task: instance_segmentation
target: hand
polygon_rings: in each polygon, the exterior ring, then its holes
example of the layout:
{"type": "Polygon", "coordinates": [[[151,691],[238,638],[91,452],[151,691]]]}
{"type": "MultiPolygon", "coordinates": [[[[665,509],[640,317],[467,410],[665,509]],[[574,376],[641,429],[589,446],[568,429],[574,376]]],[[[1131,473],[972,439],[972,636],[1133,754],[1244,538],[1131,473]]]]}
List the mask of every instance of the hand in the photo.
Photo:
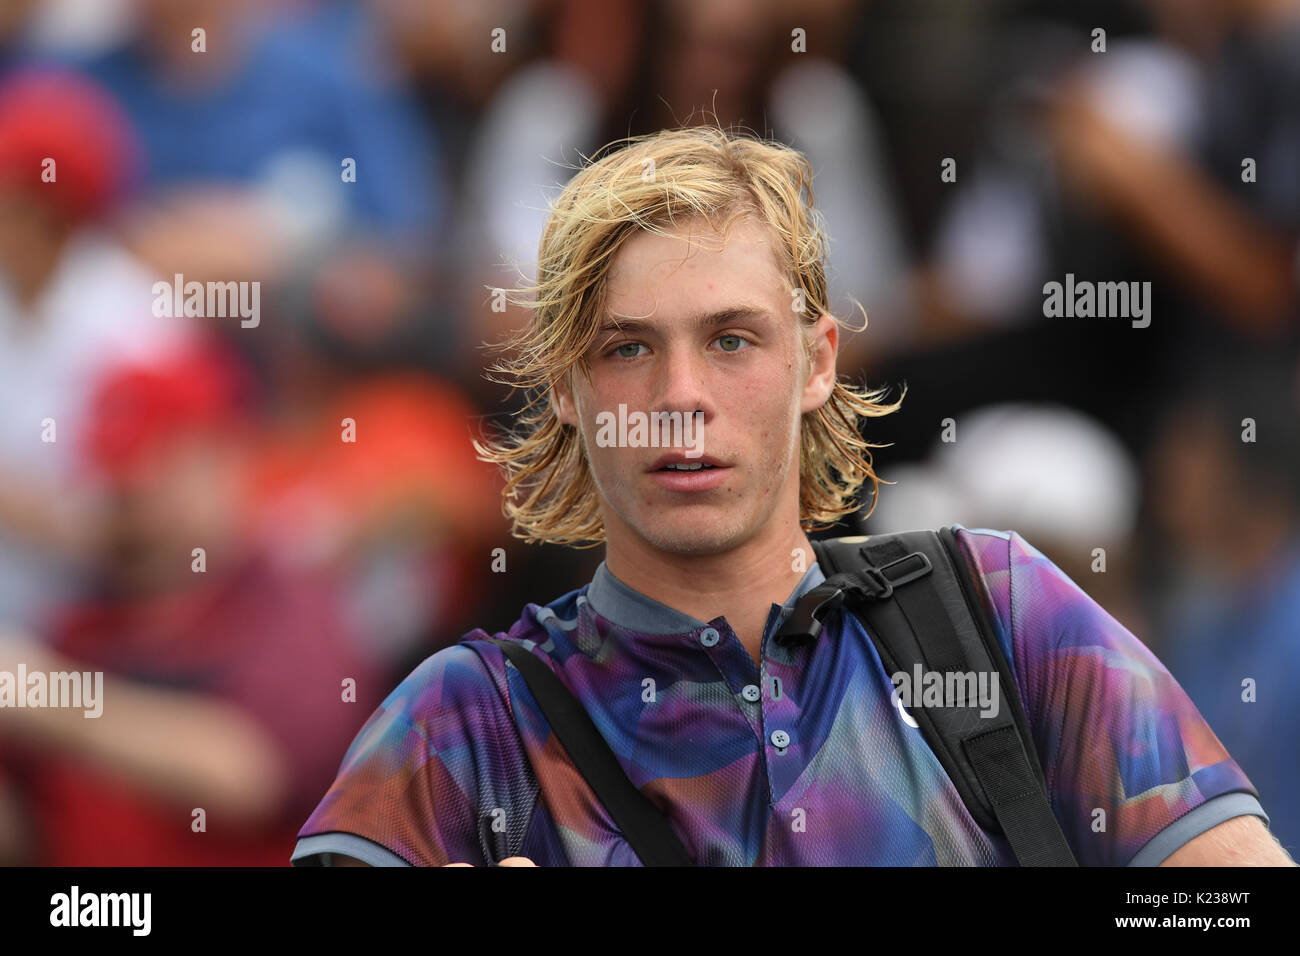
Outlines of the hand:
{"type": "MultiPolygon", "coordinates": [[[[504,859],[498,865],[504,867],[508,866],[531,867],[535,867],[538,865],[529,859],[524,857],[517,856],[504,859]]],[[[472,867],[472,864],[464,863],[451,863],[443,865],[450,867],[472,867]]]]}

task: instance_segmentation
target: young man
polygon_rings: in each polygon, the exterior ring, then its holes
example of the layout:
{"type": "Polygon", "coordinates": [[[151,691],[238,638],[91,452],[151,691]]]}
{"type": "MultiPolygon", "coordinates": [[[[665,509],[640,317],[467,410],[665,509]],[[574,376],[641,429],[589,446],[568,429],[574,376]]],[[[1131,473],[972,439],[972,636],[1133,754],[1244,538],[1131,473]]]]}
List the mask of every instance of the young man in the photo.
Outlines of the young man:
{"type": "MultiPolygon", "coordinates": [[[[890,699],[894,686],[856,616],[832,611],[816,642],[788,648],[770,639],[798,598],[823,580],[806,532],[851,512],[865,480],[878,487],[859,420],[898,408],[836,378],[839,327],[826,306],[825,247],[804,158],[789,148],[696,128],[640,138],[582,169],[557,200],[541,242],[533,321],[518,339],[516,357],[494,369],[539,395],[516,432],[479,450],[506,470],[506,512],[524,540],[606,546],[594,580],[544,606],[529,605],[503,638],[526,646],[575,693],[635,785],[662,811],[698,865],[1007,865],[1016,863],[1005,837],[979,828],[919,730],[890,699]]],[[[1036,549],[1016,533],[961,529],[958,538],[1013,667],[1057,818],[1078,861],[1083,865],[1289,863],[1271,836],[1254,788],[1156,657],[1036,549]]],[[[480,629],[423,662],[368,720],[346,755],[336,781],[300,832],[294,863],[397,865],[637,865],[638,858],[559,744],[518,671],[480,629]]]]}

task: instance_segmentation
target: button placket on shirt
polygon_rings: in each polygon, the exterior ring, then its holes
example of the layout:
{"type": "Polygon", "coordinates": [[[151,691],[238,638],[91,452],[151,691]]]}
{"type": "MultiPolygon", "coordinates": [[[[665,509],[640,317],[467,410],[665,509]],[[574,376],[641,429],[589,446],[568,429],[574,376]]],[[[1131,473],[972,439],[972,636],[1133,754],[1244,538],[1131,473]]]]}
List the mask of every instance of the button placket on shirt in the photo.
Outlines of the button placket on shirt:
{"type": "MultiPolygon", "coordinates": [[[[774,700],[770,691],[761,714],[765,733],[764,743],[772,748],[776,756],[785,756],[792,742],[793,736],[785,716],[780,712],[784,710],[784,694],[781,700],[774,700]]],[[[765,682],[770,686],[770,678],[765,678],[765,682]]]]}
{"type": "Polygon", "coordinates": [[[770,618],[762,646],[763,672],[762,676],[764,748],[773,759],[766,761],[769,787],[775,802],[802,773],[803,766],[789,751],[798,742],[797,733],[801,709],[796,702],[798,695],[791,683],[805,663],[806,648],[787,648],[772,642],[772,637],[784,616],[780,614],[777,619],[770,618]],[[778,696],[773,684],[779,677],[781,688],[778,696]]]}
{"type": "Polygon", "coordinates": [[[744,686],[757,683],[760,673],[752,658],[739,639],[724,621],[719,620],[716,624],[711,624],[697,630],[690,639],[698,647],[707,653],[734,694],[740,693],[744,686]]]}
{"type": "Polygon", "coordinates": [[[774,794],[783,791],[799,774],[799,768],[786,764],[790,748],[796,742],[794,732],[799,710],[789,695],[784,692],[779,700],[773,700],[769,687],[767,640],[776,624],[779,609],[774,606],[765,627],[758,666],[741,643],[724,623],[711,624],[695,632],[691,640],[699,648],[708,654],[737,699],[737,703],[751,725],[768,788],[769,801],[774,799],[774,794]],[[749,674],[739,692],[735,692],[737,673],[749,674]]]}
{"type": "MultiPolygon", "coordinates": [[[[770,696],[764,701],[763,685],[768,679],[765,675],[767,658],[766,650],[767,644],[766,638],[779,618],[779,609],[774,607],[765,625],[765,637],[761,647],[759,667],[756,672],[758,683],[748,682],[741,689],[738,702],[750,720],[758,740],[763,747],[770,747],[776,756],[785,756],[793,740],[792,726],[786,726],[783,720],[769,730],[765,726],[774,702],[770,696]],[[749,705],[758,705],[751,710],[749,705]]],[[[733,635],[728,634],[729,643],[723,644],[723,632],[711,625],[699,631],[697,639],[701,646],[710,650],[720,648],[727,655],[733,652],[743,655],[752,672],[754,662],[733,635]]],[[[715,662],[730,684],[730,678],[723,663],[730,663],[730,659],[720,660],[715,657],[715,662]]]]}
{"type": "Polygon", "coordinates": [[[746,649],[724,622],[717,622],[700,629],[691,635],[690,641],[709,656],[755,736],[756,743],[764,740],[761,718],[762,682],[761,672],[746,649]]]}

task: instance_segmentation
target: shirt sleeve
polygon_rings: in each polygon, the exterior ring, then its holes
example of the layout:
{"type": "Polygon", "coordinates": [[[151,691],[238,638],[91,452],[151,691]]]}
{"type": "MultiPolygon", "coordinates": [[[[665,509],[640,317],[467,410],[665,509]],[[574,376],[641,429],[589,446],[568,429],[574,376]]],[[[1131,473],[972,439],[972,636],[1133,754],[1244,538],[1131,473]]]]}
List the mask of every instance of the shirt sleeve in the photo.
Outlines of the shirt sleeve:
{"type": "Polygon", "coordinates": [[[996,605],[1004,651],[1009,634],[1012,665],[1036,749],[1043,766],[1052,807],[1080,865],[1154,865],[1201,832],[1236,815],[1255,814],[1267,821],[1252,783],[1227,752],[1191,700],[1153,653],[1040,551],[1014,531],[996,549],[982,543],[986,556],[1004,548],[1005,563],[983,564],[985,583],[996,605]]]}
{"type": "Polygon", "coordinates": [[[456,861],[481,866],[518,854],[539,792],[507,703],[478,654],[466,645],[454,645],[431,655],[398,685],[364,725],[345,754],[336,779],[302,829],[291,861],[296,865],[325,863],[327,853],[344,853],[375,865],[442,865],[456,861]]]}

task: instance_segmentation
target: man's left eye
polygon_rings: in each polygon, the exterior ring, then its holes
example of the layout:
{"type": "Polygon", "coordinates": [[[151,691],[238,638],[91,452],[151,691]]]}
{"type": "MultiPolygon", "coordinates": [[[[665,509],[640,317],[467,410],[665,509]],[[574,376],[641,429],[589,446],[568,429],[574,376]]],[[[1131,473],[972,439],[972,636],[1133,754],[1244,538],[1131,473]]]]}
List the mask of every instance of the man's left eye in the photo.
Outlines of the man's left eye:
{"type": "Polygon", "coordinates": [[[741,350],[744,346],[748,344],[745,339],[737,335],[726,335],[721,337],[717,340],[724,351],[732,352],[741,350]]]}

